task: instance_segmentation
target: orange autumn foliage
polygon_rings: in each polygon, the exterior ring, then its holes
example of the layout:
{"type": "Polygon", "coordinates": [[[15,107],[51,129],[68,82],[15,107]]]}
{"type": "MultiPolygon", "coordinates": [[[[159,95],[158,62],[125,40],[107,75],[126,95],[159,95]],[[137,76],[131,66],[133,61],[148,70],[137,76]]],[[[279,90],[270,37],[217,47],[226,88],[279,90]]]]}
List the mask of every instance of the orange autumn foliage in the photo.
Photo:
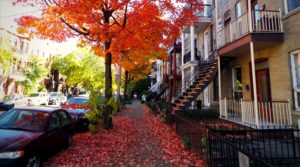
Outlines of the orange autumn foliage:
{"type": "Polygon", "coordinates": [[[17,20],[21,28],[19,28],[20,32],[33,34],[43,39],[49,39],[61,42],[68,38],[76,36],[80,37],[82,45],[91,46],[92,50],[99,56],[105,56],[105,52],[110,52],[112,55],[112,63],[116,63],[128,70],[133,70],[138,66],[135,64],[146,64],[150,61],[157,58],[166,59],[166,49],[178,36],[181,28],[196,21],[197,18],[194,16],[193,12],[201,9],[202,0],[142,0],[138,1],[134,0],[14,0],[14,3],[18,3],[30,5],[41,5],[43,11],[41,17],[27,16],[23,16],[17,20]],[[104,49],[105,42],[110,42],[110,46],[108,50],[104,49]],[[187,7],[182,7],[186,4],[194,4],[187,7]],[[107,17],[109,23],[103,22],[107,17]]]}

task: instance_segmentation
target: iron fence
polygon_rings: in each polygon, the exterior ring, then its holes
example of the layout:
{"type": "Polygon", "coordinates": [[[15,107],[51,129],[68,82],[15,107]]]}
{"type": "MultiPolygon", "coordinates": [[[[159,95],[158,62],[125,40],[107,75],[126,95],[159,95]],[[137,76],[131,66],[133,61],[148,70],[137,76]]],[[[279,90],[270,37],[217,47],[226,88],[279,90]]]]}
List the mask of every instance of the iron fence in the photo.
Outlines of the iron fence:
{"type": "Polygon", "coordinates": [[[192,149],[199,154],[199,157],[207,162],[208,166],[213,167],[289,167],[300,167],[300,130],[298,129],[287,127],[269,126],[264,129],[255,129],[237,124],[221,119],[206,119],[194,121],[181,115],[175,115],[176,132],[181,136],[185,136],[185,140],[188,139],[192,149]]]}

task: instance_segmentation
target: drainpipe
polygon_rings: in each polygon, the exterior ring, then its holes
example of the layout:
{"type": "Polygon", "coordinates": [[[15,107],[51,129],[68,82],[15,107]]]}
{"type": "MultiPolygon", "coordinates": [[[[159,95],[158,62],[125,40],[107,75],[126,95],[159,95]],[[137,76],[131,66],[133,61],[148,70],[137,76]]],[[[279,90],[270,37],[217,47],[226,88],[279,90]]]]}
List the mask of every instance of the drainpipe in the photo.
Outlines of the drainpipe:
{"type": "MultiPolygon", "coordinates": [[[[254,104],[254,105],[255,123],[257,127],[258,129],[259,127],[259,121],[258,104],[257,93],[255,69],[255,64],[254,45],[252,40],[250,43],[250,49],[251,63],[252,81],[253,88],[254,104]]],[[[253,31],[252,21],[252,17],[251,12],[252,12],[251,5],[251,0],[248,0],[248,18],[249,30],[251,34],[253,31]]]]}

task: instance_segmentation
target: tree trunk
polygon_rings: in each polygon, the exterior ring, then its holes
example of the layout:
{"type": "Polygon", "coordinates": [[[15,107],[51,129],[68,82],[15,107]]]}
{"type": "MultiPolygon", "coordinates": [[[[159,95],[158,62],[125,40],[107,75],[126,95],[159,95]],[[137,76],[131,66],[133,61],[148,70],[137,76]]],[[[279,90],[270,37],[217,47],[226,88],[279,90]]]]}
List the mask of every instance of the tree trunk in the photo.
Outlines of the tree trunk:
{"type": "Polygon", "coordinates": [[[127,100],[127,95],[128,81],[129,73],[126,69],[125,74],[124,89],[124,94],[123,92],[124,98],[123,104],[124,103],[125,104],[127,100]]]}
{"type": "MultiPolygon", "coordinates": [[[[112,74],[111,70],[112,58],[112,54],[108,51],[110,48],[112,39],[108,39],[104,44],[105,52],[105,94],[106,104],[103,115],[103,121],[105,130],[106,129],[110,129],[113,127],[112,122],[112,111],[113,107],[110,105],[108,103],[112,96],[112,74]]],[[[113,11],[103,11],[104,17],[104,19],[103,20],[105,24],[109,25],[111,16],[113,11]]]]}
{"type": "Polygon", "coordinates": [[[0,82],[0,100],[3,100],[5,94],[3,86],[4,86],[4,85],[7,80],[7,78],[3,79],[1,79],[0,82]]]}
{"type": "Polygon", "coordinates": [[[121,82],[122,69],[120,65],[118,68],[118,77],[120,78],[118,78],[117,93],[117,100],[119,101],[120,100],[120,96],[121,82]]]}
{"type": "MultiPolygon", "coordinates": [[[[110,52],[106,52],[105,59],[105,94],[106,104],[111,99],[112,95],[112,74],[111,70],[112,56],[110,52]]],[[[106,105],[103,115],[104,128],[106,129],[110,129],[113,127],[112,122],[112,109],[113,109],[111,105],[106,105]]],[[[109,48],[111,43],[110,42],[106,42],[105,45],[105,50],[107,51],[109,48]]]]}

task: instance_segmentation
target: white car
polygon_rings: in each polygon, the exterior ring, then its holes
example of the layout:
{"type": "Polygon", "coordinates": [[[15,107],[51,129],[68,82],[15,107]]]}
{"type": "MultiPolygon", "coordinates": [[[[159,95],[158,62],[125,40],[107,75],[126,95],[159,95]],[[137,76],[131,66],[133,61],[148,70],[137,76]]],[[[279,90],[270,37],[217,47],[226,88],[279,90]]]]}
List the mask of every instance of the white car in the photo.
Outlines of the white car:
{"type": "Polygon", "coordinates": [[[49,95],[48,105],[49,104],[53,104],[58,105],[66,102],[67,100],[67,98],[63,93],[59,92],[51,92],[49,95]]]}
{"type": "Polygon", "coordinates": [[[0,110],[5,110],[5,111],[15,107],[27,106],[27,98],[26,98],[22,95],[9,95],[4,97],[4,101],[2,102],[0,102],[0,110]]]}
{"type": "Polygon", "coordinates": [[[48,105],[48,102],[49,96],[47,92],[35,92],[37,93],[32,93],[28,96],[27,100],[28,98],[28,105],[41,105],[43,104],[48,105]]]}

